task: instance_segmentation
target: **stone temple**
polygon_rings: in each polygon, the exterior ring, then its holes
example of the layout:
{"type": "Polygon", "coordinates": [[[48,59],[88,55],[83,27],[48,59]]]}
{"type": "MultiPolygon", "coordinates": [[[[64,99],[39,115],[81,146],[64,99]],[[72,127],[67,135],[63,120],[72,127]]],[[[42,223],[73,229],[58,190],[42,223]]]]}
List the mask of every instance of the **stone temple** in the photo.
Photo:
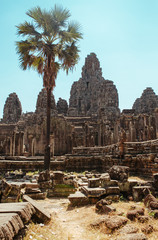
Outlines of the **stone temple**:
{"type": "MultiPolygon", "coordinates": [[[[123,164],[129,166],[135,172],[137,168],[146,173],[148,168],[151,170],[158,158],[157,154],[158,146],[158,97],[150,87],[146,88],[140,97],[134,103],[132,109],[125,109],[120,113],[118,91],[113,81],[104,79],[99,61],[95,53],[91,53],[86,57],[84,65],[82,69],[81,78],[73,83],[70,93],[69,105],[65,99],[59,98],[57,105],[52,93],[51,116],[51,156],[62,156],[59,162],[54,163],[57,168],[62,169],[80,170],[93,168],[103,169],[114,164],[123,164]]],[[[19,99],[15,92],[10,94],[6,101],[3,112],[3,117],[0,123],[0,156],[21,156],[28,157],[33,156],[37,158],[44,155],[45,140],[46,132],[45,128],[46,124],[46,91],[42,89],[37,98],[36,108],[35,112],[22,113],[22,107],[19,99]]]]}
{"type": "Polygon", "coordinates": [[[82,69],[82,77],[77,81],[73,83],[70,94],[69,108],[68,115],[71,116],[81,116],[104,115],[107,119],[112,120],[112,119],[116,120],[119,116],[120,112],[118,106],[118,95],[117,90],[115,86],[112,81],[106,80],[102,77],[102,72],[99,61],[94,53],[89,54],[85,60],[85,64],[82,69]]]}

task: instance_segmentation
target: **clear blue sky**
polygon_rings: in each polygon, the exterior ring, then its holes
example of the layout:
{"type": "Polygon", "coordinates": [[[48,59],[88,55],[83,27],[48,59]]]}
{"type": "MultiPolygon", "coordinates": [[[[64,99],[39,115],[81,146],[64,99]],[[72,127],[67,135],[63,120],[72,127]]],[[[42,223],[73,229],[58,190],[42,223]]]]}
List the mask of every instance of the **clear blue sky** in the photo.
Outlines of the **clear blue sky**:
{"type": "Polygon", "coordinates": [[[2,117],[4,103],[9,94],[13,92],[17,93],[22,104],[23,112],[35,110],[37,96],[42,87],[42,78],[36,72],[28,70],[24,71],[20,69],[19,65],[18,56],[15,49],[15,43],[18,39],[15,26],[29,19],[26,14],[27,10],[37,6],[48,9],[52,8],[56,4],[60,4],[64,7],[69,9],[71,13],[71,20],[76,20],[81,24],[83,35],[83,39],[80,43],[80,60],[74,71],[67,76],[65,73],[61,72],[58,76],[54,93],[56,102],[60,96],[68,101],[70,96],[70,90],[73,82],[79,80],[86,56],[92,52],[95,52],[100,62],[104,78],[112,80],[118,89],[119,97],[119,106],[121,110],[125,108],[131,108],[136,98],[140,97],[143,91],[147,87],[152,87],[157,95],[158,93],[157,85],[158,77],[158,0],[55,0],[0,0],[0,18],[1,28],[0,47],[1,51],[0,62],[0,118],[2,117]]]}

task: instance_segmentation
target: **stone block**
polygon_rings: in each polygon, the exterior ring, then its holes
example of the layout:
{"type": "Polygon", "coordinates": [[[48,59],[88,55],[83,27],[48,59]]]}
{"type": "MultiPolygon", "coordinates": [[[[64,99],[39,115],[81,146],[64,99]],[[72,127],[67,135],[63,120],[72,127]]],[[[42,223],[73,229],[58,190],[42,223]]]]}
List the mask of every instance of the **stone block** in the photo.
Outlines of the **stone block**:
{"type": "Polygon", "coordinates": [[[40,221],[41,222],[49,222],[51,220],[51,216],[50,215],[46,210],[47,209],[45,209],[38,203],[34,200],[28,196],[27,195],[23,195],[23,200],[30,203],[34,208],[36,210],[35,214],[36,216],[40,221]]]}
{"type": "Polygon", "coordinates": [[[109,181],[110,180],[110,176],[109,173],[102,173],[100,177],[101,180],[105,180],[109,181]]]}
{"type": "Polygon", "coordinates": [[[101,187],[106,188],[107,187],[114,186],[118,186],[118,181],[116,180],[109,180],[101,179],[101,187]]]}
{"type": "Polygon", "coordinates": [[[127,181],[129,173],[129,167],[123,166],[119,166],[116,165],[112,166],[109,170],[109,174],[111,179],[122,181],[127,181]]]}
{"type": "Polygon", "coordinates": [[[88,181],[88,187],[91,188],[99,187],[100,185],[100,178],[89,178],[88,181]]]}
{"type": "Polygon", "coordinates": [[[76,192],[76,188],[72,187],[74,186],[62,184],[57,184],[59,185],[55,185],[53,189],[53,196],[56,197],[67,197],[71,194],[76,192]]]}
{"type": "Polygon", "coordinates": [[[106,194],[109,195],[114,194],[119,195],[120,194],[120,190],[119,187],[115,186],[117,187],[110,187],[112,186],[106,188],[106,194]]]}
{"type": "Polygon", "coordinates": [[[97,198],[102,196],[106,194],[106,189],[104,188],[90,188],[86,186],[82,186],[84,187],[81,187],[81,191],[88,197],[97,197],[97,198]]]}
{"type": "Polygon", "coordinates": [[[88,197],[87,197],[82,193],[78,191],[77,190],[74,194],[70,194],[68,197],[69,200],[72,206],[83,206],[89,204],[89,200],[88,197]]]}
{"type": "Polygon", "coordinates": [[[28,194],[27,192],[27,196],[28,196],[33,199],[36,200],[42,200],[46,199],[47,195],[47,192],[42,192],[38,193],[30,193],[28,194]]]}
{"type": "Polygon", "coordinates": [[[53,171],[53,183],[54,185],[59,184],[63,184],[63,180],[65,175],[62,171],[53,171]]]}

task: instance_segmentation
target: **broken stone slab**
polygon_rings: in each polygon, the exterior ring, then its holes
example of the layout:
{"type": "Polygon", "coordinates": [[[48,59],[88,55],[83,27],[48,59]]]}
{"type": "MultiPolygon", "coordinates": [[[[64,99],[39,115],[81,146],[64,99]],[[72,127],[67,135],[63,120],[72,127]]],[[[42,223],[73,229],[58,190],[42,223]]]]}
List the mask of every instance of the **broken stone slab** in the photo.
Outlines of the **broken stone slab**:
{"type": "Polygon", "coordinates": [[[84,187],[81,187],[81,191],[88,197],[101,197],[101,196],[106,194],[106,189],[104,188],[90,188],[86,186],[82,186],[84,187]]]}
{"type": "Polygon", "coordinates": [[[133,187],[133,197],[134,201],[139,202],[137,201],[141,201],[144,197],[144,192],[147,188],[148,191],[152,191],[152,187],[148,186],[137,186],[133,187]]]}
{"type": "Polygon", "coordinates": [[[50,214],[45,210],[47,209],[45,209],[39,204],[31,198],[29,196],[25,195],[23,195],[23,200],[30,203],[34,208],[36,210],[35,214],[38,219],[42,222],[48,222],[52,219],[51,218],[50,214]]]}
{"type": "Polygon", "coordinates": [[[117,187],[112,186],[114,187],[111,186],[109,187],[104,188],[106,189],[106,194],[109,195],[113,194],[118,195],[120,194],[120,188],[116,186],[117,187]]]}
{"type": "Polygon", "coordinates": [[[89,178],[88,181],[88,187],[91,188],[99,187],[100,185],[100,178],[89,178]]]}
{"type": "Polygon", "coordinates": [[[40,192],[38,193],[27,193],[27,195],[31,198],[35,200],[42,200],[46,199],[47,195],[47,192],[40,192]]]}
{"type": "Polygon", "coordinates": [[[32,216],[35,212],[35,210],[33,206],[29,203],[19,202],[21,203],[11,203],[13,204],[7,203],[1,203],[0,206],[0,214],[13,213],[17,213],[20,217],[24,223],[26,223],[30,220],[32,216]]]}
{"type": "Polygon", "coordinates": [[[25,190],[25,194],[36,193],[41,193],[41,190],[38,188],[34,188],[26,187],[25,190]]]}
{"type": "Polygon", "coordinates": [[[78,188],[78,187],[87,186],[88,188],[88,182],[83,182],[79,180],[79,181],[74,182],[74,186],[78,188]]]}
{"type": "Polygon", "coordinates": [[[107,187],[114,186],[118,186],[118,181],[116,180],[110,180],[102,179],[101,182],[101,187],[106,188],[107,187]]]}
{"type": "Polygon", "coordinates": [[[87,205],[89,204],[89,200],[88,197],[87,197],[82,193],[80,191],[76,191],[74,194],[70,194],[68,198],[72,206],[82,206],[87,205]]]}
{"type": "Polygon", "coordinates": [[[109,173],[102,173],[100,177],[101,181],[103,180],[106,181],[110,181],[110,177],[109,173]]]}
{"type": "Polygon", "coordinates": [[[24,226],[23,222],[18,214],[14,213],[8,213],[2,214],[1,212],[0,217],[0,239],[9,239],[8,234],[8,232],[11,238],[11,236],[13,237],[18,234],[19,230],[20,230],[25,227],[24,226]]]}
{"type": "Polygon", "coordinates": [[[6,181],[10,184],[12,185],[10,186],[14,185],[15,187],[15,185],[19,187],[20,188],[26,188],[24,187],[33,188],[39,188],[39,184],[37,183],[33,183],[29,181],[20,182],[10,181],[6,181]]]}
{"type": "Polygon", "coordinates": [[[86,177],[81,177],[81,180],[84,182],[88,183],[88,178],[86,177]]]}
{"type": "Polygon", "coordinates": [[[130,234],[127,234],[117,237],[116,240],[147,240],[148,239],[145,234],[141,233],[134,233],[130,234]]]}

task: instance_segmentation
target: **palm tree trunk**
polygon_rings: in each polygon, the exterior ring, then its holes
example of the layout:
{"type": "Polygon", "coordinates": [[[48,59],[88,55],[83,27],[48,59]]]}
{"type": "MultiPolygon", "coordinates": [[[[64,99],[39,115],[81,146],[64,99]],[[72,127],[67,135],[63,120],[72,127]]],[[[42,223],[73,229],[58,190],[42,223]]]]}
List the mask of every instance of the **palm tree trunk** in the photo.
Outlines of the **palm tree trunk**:
{"type": "Polygon", "coordinates": [[[44,164],[44,168],[45,170],[49,170],[50,168],[50,131],[51,115],[51,89],[47,89],[47,118],[46,133],[46,142],[45,153],[44,164]]]}

